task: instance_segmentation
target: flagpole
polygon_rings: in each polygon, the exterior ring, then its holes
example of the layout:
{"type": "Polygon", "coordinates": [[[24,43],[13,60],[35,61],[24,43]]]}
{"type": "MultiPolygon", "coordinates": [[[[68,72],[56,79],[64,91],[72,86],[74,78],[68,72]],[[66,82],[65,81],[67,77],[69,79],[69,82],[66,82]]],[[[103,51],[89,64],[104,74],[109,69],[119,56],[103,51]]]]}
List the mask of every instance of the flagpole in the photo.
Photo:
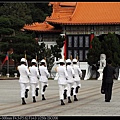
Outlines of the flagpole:
{"type": "Polygon", "coordinates": [[[7,64],[7,74],[6,74],[9,79],[9,52],[7,52],[8,57],[7,64]]]}

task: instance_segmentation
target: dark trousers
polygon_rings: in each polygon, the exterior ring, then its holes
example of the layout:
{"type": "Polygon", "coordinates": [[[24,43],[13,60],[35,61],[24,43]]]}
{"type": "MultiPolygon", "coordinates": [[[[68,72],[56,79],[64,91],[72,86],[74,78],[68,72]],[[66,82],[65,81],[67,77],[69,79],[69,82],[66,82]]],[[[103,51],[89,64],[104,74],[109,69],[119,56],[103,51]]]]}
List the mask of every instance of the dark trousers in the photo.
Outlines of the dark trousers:
{"type": "Polygon", "coordinates": [[[113,83],[106,83],[105,88],[105,100],[111,100],[112,93],[112,89],[113,83]]]}

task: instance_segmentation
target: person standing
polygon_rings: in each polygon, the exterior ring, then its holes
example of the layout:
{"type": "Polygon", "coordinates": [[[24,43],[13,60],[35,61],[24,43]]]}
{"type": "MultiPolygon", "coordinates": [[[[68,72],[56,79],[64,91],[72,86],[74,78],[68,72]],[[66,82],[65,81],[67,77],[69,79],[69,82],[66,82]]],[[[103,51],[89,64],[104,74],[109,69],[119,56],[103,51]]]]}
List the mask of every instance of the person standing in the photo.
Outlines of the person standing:
{"type": "Polygon", "coordinates": [[[76,96],[78,92],[78,90],[81,86],[81,82],[80,81],[82,77],[82,72],[80,68],[77,64],[77,59],[73,59],[72,61],[73,65],[73,68],[75,73],[74,84],[74,88],[75,88],[73,92],[74,96],[74,101],[78,101],[77,97],[76,96]]]}
{"type": "Polygon", "coordinates": [[[34,59],[32,59],[31,64],[32,62],[32,66],[30,68],[29,66],[30,76],[30,82],[32,91],[31,94],[32,92],[33,102],[36,102],[35,95],[38,96],[39,84],[39,74],[37,66],[36,68],[37,61],[34,59]]]}
{"type": "Polygon", "coordinates": [[[115,70],[116,69],[112,66],[112,62],[109,58],[109,60],[107,60],[107,65],[104,67],[103,72],[103,80],[102,78],[103,81],[102,82],[104,83],[105,97],[105,102],[110,102],[112,95],[112,89],[114,81],[113,81],[115,73],[116,73],[115,70]]]}
{"type": "Polygon", "coordinates": [[[74,89],[73,84],[74,86],[74,81],[75,73],[72,66],[71,65],[71,61],[72,60],[68,59],[66,61],[66,69],[68,74],[67,87],[67,93],[68,103],[71,103],[72,102],[70,98],[70,95],[73,96],[73,91],[74,89]]]}
{"type": "Polygon", "coordinates": [[[49,74],[47,67],[46,66],[46,62],[43,58],[43,60],[41,60],[41,65],[39,66],[40,78],[41,86],[41,90],[42,100],[46,100],[45,96],[44,96],[46,88],[47,86],[48,88],[48,79],[50,76],[50,72],[49,74]]]}
{"type": "Polygon", "coordinates": [[[66,69],[65,65],[64,67],[65,63],[63,59],[61,59],[59,60],[60,66],[57,67],[57,72],[59,76],[58,78],[59,92],[59,96],[61,103],[61,105],[65,105],[64,100],[63,102],[64,97],[63,96],[65,87],[66,89],[68,76],[66,69]]]}
{"type": "MultiPolygon", "coordinates": [[[[29,87],[29,75],[30,75],[30,73],[28,67],[26,66],[26,59],[25,58],[21,58],[21,61],[20,62],[21,62],[21,65],[18,66],[18,70],[20,75],[20,77],[19,77],[20,89],[21,89],[21,99],[22,99],[22,105],[26,104],[26,102],[25,102],[25,98],[27,98],[25,97],[25,91],[27,95],[26,88],[28,88],[29,87]]],[[[27,96],[28,96],[28,95],[27,96]]]]}

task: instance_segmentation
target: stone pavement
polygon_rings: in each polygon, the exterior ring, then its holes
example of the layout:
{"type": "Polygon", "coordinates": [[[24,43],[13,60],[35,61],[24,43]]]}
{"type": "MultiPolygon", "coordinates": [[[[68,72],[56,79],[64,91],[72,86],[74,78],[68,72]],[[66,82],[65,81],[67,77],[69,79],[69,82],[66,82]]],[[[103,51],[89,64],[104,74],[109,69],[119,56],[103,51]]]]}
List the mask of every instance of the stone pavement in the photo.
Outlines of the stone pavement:
{"type": "Polygon", "coordinates": [[[81,80],[82,87],[79,90],[79,92],[77,96],[78,97],[78,101],[73,101],[73,96],[72,99],[72,103],[67,103],[67,99],[63,100],[65,101],[65,105],[63,106],[60,105],[59,95],[58,90],[58,86],[57,81],[51,80],[49,80],[49,86],[47,87],[45,95],[46,99],[47,100],[43,101],[42,102],[40,93],[39,92],[39,96],[36,97],[37,102],[35,103],[32,102],[31,90],[29,93],[29,96],[26,100],[27,104],[26,105],[22,105],[21,103],[20,92],[20,86],[18,80],[0,80],[0,116],[120,116],[120,81],[116,80],[114,80],[114,82],[112,98],[111,102],[104,102],[104,95],[100,93],[101,80],[81,80]]]}

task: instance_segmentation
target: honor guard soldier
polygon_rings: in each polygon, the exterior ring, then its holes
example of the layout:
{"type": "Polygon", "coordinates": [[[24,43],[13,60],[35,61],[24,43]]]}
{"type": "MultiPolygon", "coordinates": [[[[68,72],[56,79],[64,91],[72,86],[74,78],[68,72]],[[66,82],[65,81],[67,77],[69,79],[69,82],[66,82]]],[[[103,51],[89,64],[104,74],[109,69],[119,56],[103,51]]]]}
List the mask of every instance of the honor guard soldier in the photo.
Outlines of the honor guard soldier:
{"type": "Polygon", "coordinates": [[[59,60],[60,66],[57,67],[57,72],[59,76],[58,80],[59,90],[59,96],[61,101],[61,105],[65,105],[64,101],[62,100],[64,99],[63,96],[65,87],[66,89],[68,76],[66,69],[65,65],[64,67],[65,63],[63,59],[61,59],[59,60]]]}
{"type": "Polygon", "coordinates": [[[66,62],[66,69],[68,74],[67,87],[67,91],[68,103],[71,103],[72,102],[70,98],[70,94],[72,97],[73,93],[74,87],[73,88],[74,84],[74,81],[75,73],[71,65],[71,63],[72,63],[70,59],[67,59],[66,62]]]}
{"type": "Polygon", "coordinates": [[[75,88],[73,92],[74,96],[74,101],[78,101],[77,97],[76,96],[78,92],[78,90],[81,86],[80,79],[81,81],[82,76],[82,72],[80,68],[77,64],[77,59],[73,59],[72,61],[73,63],[73,68],[75,73],[74,84],[74,88],[75,88]]]}
{"type": "MultiPolygon", "coordinates": [[[[25,91],[27,94],[26,89],[27,88],[29,87],[29,77],[30,73],[28,67],[24,64],[26,64],[26,59],[25,58],[21,58],[21,62],[20,60],[21,64],[21,65],[18,66],[18,70],[20,75],[19,80],[21,92],[21,97],[23,106],[25,103],[26,105],[25,98],[25,91]]],[[[28,91],[28,90],[27,89],[27,91],[28,91]]]]}
{"type": "Polygon", "coordinates": [[[35,95],[38,96],[39,84],[39,76],[40,78],[39,74],[37,66],[36,67],[37,61],[34,59],[32,59],[31,63],[33,64],[31,65],[33,66],[29,67],[30,75],[30,81],[32,92],[33,102],[36,102],[35,95]]]}
{"type": "Polygon", "coordinates": [[[42,100],[46,100],[44,95],[46,88],[48,85],[48,79],[50,76],[50,72],[49,74],[47,67],[46,66],[46,62],[43,58],[43,60],[41,60],[41,65],[39,66],[40,78],[41,86],[41,90],[42,100]]]}

